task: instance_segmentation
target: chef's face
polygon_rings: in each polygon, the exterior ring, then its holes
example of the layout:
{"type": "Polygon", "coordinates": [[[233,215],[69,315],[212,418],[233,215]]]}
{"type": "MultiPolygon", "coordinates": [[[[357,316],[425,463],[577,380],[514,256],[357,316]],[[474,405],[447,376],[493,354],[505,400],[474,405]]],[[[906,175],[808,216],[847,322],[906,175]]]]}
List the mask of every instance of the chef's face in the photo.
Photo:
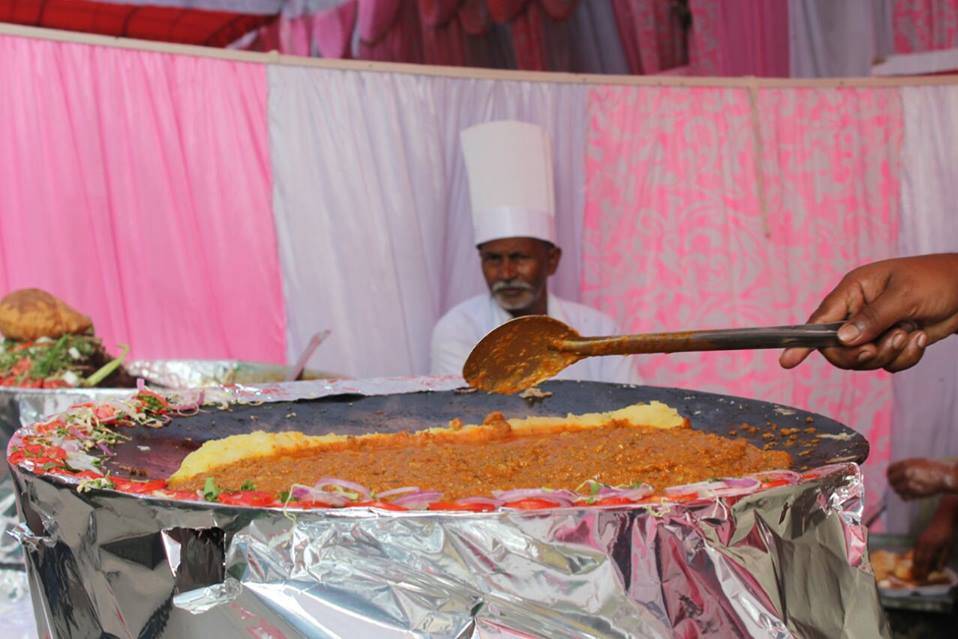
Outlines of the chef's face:
{"type": "Polygon", "coordinates": [[[548,242],[532,238],[515,237],[489,241],[478,246],[484,278],[495,300],[504,309],[514,316],[534,314],[545,314],[547,309],[547,279],[557,270],[562,250],[548,242]]]}

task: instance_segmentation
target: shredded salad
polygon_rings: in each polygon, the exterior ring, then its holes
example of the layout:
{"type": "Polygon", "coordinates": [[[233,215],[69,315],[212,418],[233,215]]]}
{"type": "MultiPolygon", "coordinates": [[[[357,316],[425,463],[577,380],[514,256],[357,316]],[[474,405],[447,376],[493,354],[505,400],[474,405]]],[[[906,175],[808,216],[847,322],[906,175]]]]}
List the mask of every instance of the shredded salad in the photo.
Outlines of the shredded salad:
{"type": "Polygon", "coordinates": [[[397,511],[413,510],[483,512],[505,509],[531,510],[586,506],[591,507],[684,503],[720,498],[735,498],[769,488],[796,484],[806,478],[821,476],[825,468],[802,474],[789,470],[769,471],[746,477],[723,479],[667,488],[657,493],[648,485],[610,486],[594,480],[586,480],[575,491],[534,488],[494,492],[490,495],[445,501],[440,491],[410,486],[377,493],[357,483],[337,478],[323,478],[312,485],[296,484],[279,494],[257,490],[253,482],[245,482],[238,491],[222,490],[211,477],[207,479],[202,490],[193,491],[168,489],[165,479],[140,480],[117,477],[103,467],[103,460],[112,455],[112,446],[130,438],[122,430],[136,425],[159,429],[176,416],[189,416],[205,409],[202,391],[189,398],[153,392],[140,383],[136,394],[129,399],[75,404],[62,414],[24,429],[11,447],[8,462],[35,473],[76,480],[80,492],[99,489],[170,499],[216,503],[233,506],[272,507],[293,510],[325,508],[365,507],[397,511]]]}
{"type": "Polygon", "coordinates": [[[44,337],[31,341],[0,340],[0,386],[12,386],[32,388],[56,388],[75,387],[95,376],[101,367],[96,360],[107,359],[100,339],[92,335],[80,334],[67,334],[56,339],[44,337]]]}

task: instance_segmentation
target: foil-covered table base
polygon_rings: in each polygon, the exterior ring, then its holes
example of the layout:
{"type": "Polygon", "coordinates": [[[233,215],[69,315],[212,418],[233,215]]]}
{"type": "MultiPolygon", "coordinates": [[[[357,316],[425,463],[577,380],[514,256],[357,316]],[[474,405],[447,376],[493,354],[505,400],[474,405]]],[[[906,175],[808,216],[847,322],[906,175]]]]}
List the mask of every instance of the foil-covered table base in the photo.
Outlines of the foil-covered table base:
{"type": "Polygon", "coordinates": [[[738,498],[670,506],[479,513],[381,512],[362,509],[298,513],[173,503],[103,492],[85,493],[18,470],[13,471],[25,522],[16,532],[24,546],[40,631],[56,637],[415,637],[884,637],[889,635],[867,559],[865,531],[861,524],[862,478],[856,464],[831,467],[816,478],[738,498]]]}

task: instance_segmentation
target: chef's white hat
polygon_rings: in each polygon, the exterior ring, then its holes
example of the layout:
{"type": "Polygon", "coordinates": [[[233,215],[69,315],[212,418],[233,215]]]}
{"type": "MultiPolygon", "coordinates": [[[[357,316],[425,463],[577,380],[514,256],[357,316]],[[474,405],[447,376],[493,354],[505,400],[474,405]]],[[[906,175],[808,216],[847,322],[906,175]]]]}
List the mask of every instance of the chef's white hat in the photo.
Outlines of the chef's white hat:
{"type": "Polygon", "coordinates": [[[492,240],[509,237],[531,237],[555,243],[556,238],[553,178],[553,162],[550,139],[544,129],[534,124],[516,121],[497,121],[474,126],[461,132],[461,139],[469,182],[476,245],[492,240]]]}

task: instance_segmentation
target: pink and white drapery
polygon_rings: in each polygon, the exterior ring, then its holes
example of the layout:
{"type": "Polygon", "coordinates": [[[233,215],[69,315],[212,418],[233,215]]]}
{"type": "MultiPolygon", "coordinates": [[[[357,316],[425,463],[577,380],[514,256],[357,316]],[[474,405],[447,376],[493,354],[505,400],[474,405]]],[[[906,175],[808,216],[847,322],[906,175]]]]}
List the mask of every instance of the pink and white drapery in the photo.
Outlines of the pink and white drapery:
{"type": "Polygon", "coordinates": [[[97,331],[112,348],[118,342],[130,344],[134,358],[225,357],[277,362],[284,360],[285,325],[271,204],[272,188],[267,138],[265,69],[262,65],[0,36],[0,214],[0,291],[33,286],[50,290],[93,317],[97,331]]]}
{"type": "MultiPolygon", "coordinates": [[[[900,254],[907,255],[940,252],[958,252],[958,181],[954,178],[958,163],[958,87],[952,86],[906,87],[902,89],[905,130],[902,167],[901,205],[903,218],[898,241],[900,254]]],[[[958,457],[958,338],[951,338],[931,347],[917,366],[894,376],[894,417],[892,433],[892,452],[895,458],[922,457],[958,457]]],[[[889,500],[889,521],[908,522],[916,509],[916,502],[903,502],[893,495],[889,500]]]]}
{"type": "MultiPolygon", "coordinates": [[[[895,255],[898,213],[898,166],[903,128],[897,90],[829,90],[686,88],[602,88],[590,95],[583,266],[583,299],[612,314],[631,332],[800,323],[847,270],[862,263],[895,255]]],[[[746,352],[645,357],[637,365],[647,383],[713,390],[797,405],[834,416],[867,434],[873,446],[866,478],[871,486],[880,485],[889,454],[890,377],[883,373],[844,373],[817,358],[796,371],[783,371],[776,364],[777,352],[746,352]]]]}
{"type": "MultiPolygon", "coordinates": [[[[484,290],[472,229],[467,185],[459,141],[460,130],[491,119],[514,118],[542,125],[553,137],[557,175],[581,176],[586,128],[569,123],[584,123],[588,87],[361,72],[273,67],[269,77],[276,216],[288,316],[288,353],[292,360],[317,330],[333,329],[314,360],[319,368],[360,377],[428,372],[430,334],[437,319],[452,306],[484,290]]],[[[582,190],[579,179],[556,179],[557,228],[564,255],[559,271],[552,279],[552,290],[568,298],[578,299],[579,239],[581,235],[582,190]]]]}
{"type": "MultiPolygon", "coordinates": [[[[334,331],[311,362],[317,368],[359,376],[426,372],[431,325],[442,312],[483,288],[475,256],[458,134],[468,125],[504,117],[542,123],[554,138],[559,234],[565,254],[553,290],[612,311],[623,326],[635,330],[800,322],[843,271],[861,262],[901,253],[958,249],[952,210],[957,129],[954,88],[872,88],[781,87],[631,86],[405,74],[248,63],[0,35],[0,114],[0,276],[0,291],[30,285],[49,288],[92,316],[109,342],[128,342],[140,357],[232,357],[273,361],[293,358],[316,330],[334,331]]],[[[844,419],[872,437],[873,451],[868,473],[873,501],[881,465],[898,450],[917,452],[912,415],[898,414],[889,453],[889,379],[881,374],[841,373],[817,361],[789,373],[778,369],[774,353],[648,358],[641,364],[648,383],[708,388],[800,405],[844,419]]],[[[919,404],[937,417],[920,414],[922,441],[944,442],[957,388],[952,360],[945,359],[895,379],[896,411],[919,404]]]]}
{"type": "Polygon", "coordinates": [[[261,51],[276,49],[290,54],[463,66],[482,66],[595,73],[674,74],[705,76],[815,77],[866,76],[873,65],[891,54],[958,48],[958,0],[770,0],[756,3],[752,0],[689,0],[687,9],[672,0],[469,0],[342,0],[326,0],[315,13],[285,13],[277,24],[262,27],[249,48],[261,51]]]}
{"type": "Polygon", "coordinates": [[[956,48],[958,44],[958,0],[894,0],[893,6],[894,46],[895,53],[909,53],[956,48]]]}

